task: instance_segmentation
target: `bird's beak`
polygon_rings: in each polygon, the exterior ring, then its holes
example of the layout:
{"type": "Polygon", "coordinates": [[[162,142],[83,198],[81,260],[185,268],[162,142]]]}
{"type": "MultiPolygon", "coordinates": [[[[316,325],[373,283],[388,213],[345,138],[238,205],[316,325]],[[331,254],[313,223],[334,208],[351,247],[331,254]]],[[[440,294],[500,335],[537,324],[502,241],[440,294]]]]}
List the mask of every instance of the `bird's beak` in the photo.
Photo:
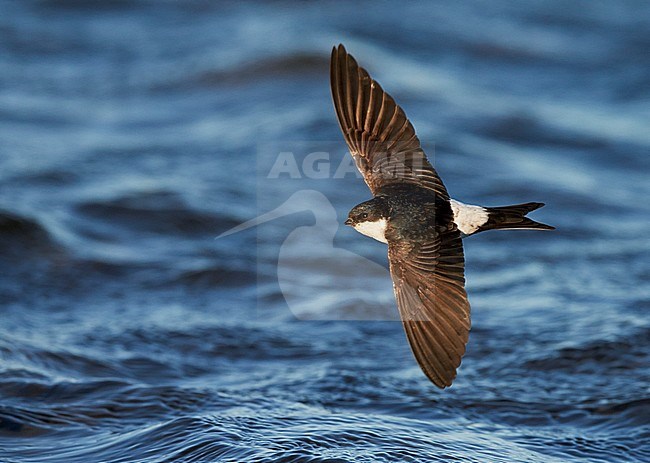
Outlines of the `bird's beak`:
{"type": "Polygon", "coordinates": [[[346,224],[344,225],[352,225],[353,223],[352,219],[351,218],[347,218],[344,223],[346,224]]]}

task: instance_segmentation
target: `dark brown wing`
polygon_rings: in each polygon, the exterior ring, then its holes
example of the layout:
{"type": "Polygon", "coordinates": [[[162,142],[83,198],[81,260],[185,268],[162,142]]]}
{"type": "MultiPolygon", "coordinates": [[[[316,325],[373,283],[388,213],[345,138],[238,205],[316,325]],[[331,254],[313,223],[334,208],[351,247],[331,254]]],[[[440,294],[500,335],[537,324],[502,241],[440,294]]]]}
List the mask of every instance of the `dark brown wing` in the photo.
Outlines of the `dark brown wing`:
{"type": "Polygon", "coordinates": [[[444,388],[451,385],[464,354],[470,328],[470,307],[464,287],[464,260],[462,244],[459,231],[455,227],[451,230],[445,231],[429,242],[421,244],[389,243],[389,257],[391,274],[400,315],[412,350],[422,370],[437,387],[444,388]]]}
{"type": "Polygon", "coordinates": [[[377,194],[383,186],[408,183],[432,190],[445,199],[449,199],[447,191],[435,170],[428,161],[412,126],[404,112],[376,81],[371,78],[365,69],[358,66],[354,58],[347,53],[342,44],[333,49],[331,60],[331,87],[336,113],[346,141],[358,167],[373,194],[377,194]]]}

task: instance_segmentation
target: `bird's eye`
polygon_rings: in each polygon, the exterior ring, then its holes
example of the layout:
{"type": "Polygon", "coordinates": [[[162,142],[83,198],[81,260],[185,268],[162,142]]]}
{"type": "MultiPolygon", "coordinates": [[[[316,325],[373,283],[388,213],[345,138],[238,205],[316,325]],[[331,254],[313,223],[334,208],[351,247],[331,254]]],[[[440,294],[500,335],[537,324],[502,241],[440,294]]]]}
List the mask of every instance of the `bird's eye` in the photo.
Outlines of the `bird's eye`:
{"type": "Polygon", "coordinates": [[[362,213],[361,215],[361,219],[366,219],[368,216],[368,214],[366,213],[362,213]]]}

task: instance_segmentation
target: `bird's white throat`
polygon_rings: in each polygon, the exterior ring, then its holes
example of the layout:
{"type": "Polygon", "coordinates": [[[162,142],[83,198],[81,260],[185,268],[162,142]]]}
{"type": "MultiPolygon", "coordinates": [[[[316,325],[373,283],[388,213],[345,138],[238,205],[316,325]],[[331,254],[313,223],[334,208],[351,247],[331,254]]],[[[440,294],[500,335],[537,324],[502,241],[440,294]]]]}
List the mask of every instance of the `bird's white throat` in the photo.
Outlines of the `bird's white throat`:
{"type": "Polygon", "coordinates": [[[354,227],[355,230],[364,235],[368,236],[377,240],[384,243],[388,243],[385,237],[385,232],[387,224],[387,220],[383,218],[376,221],[368,221],[357,223],[354,227]]]}
{"type": "Polygon", "coordinates": [[[488,221],[489,217],[488,211],[483,207],[472,205],[468,205],[458,201],[451,199],[450,203],[454,216],[454,221],[460,231],[465,235],[470,235],[475,232],[488,221]]]}

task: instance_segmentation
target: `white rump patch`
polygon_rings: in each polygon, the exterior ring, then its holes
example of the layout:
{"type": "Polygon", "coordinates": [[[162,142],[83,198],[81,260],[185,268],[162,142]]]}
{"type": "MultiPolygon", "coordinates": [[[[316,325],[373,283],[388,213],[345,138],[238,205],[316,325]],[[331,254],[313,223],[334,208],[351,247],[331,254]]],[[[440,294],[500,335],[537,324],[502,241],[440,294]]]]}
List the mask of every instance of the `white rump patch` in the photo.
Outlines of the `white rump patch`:
{"type": "Polygon", "coordinates": [[[460,231],[465,235],[470,235],[477,231],[478,229],[488,221],[489,215],[488,211],[482,207],[474,205],[468,205],[452,199],[450,201],[452,210],[454,215],[454,221],[460,231]]]}
{"type": "Polygon", "coordinates": [[[384,243],[388,243],[385,237],[385,232],[387,224],[387,220],[383,218],[373,222],[367,221],[359,223],[354,226],[355,230],[364,235],[368,236],[377,240],[384,243]]]}

